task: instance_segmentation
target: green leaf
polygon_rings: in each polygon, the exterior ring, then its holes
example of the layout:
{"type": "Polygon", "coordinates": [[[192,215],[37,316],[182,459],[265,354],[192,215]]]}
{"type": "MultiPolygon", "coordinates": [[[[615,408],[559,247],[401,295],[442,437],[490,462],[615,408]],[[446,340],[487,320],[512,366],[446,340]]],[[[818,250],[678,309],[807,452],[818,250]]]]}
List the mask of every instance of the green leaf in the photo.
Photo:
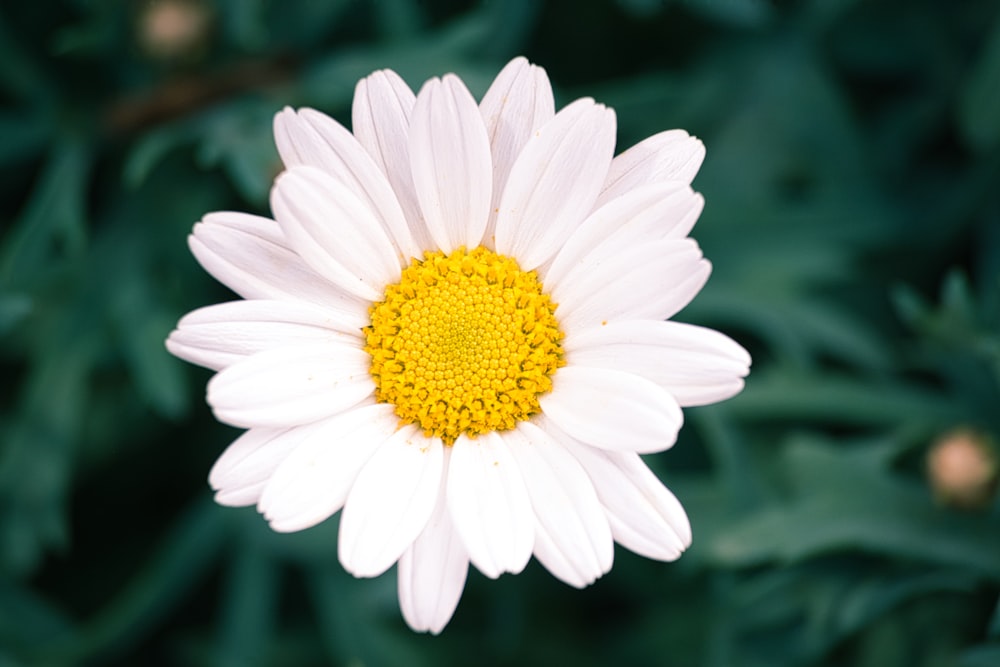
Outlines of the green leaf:
{"type": "Polygon", "coordinates": [[[31,312],[34,306],[32,298],[26,294],[22,293],[10,293],[6,294],[0,294],[0,336],[9,332],[25,319],[31,312]]]}
{"type": "Polygon", "coordinates": [[[259,205],[267,202],[273,179],[282,168],[274,142],[272,128],[274,115],[278,109],[267,103],[241,103],[214,114],[199,128],[201,132],[197,155],[199,162],[206,167],[222,166],[236,187],[247,201],[259,205]]]}
{"type": "Polygon", "coordinates": [[[995,149],[1000,143],[1000,18],[995,23],[978,61],[972,69],[964,83],[959,100],[958,113],[960,128],[969,147],[976,151],[985,151],[995,149]]]}
{"type": "Polygon", "coordinates": [[[939,571],[933,570],[926,572],[892,574],[876,571],[868,571],[860,574],[852,585],[841,588],[827,610],[827,624],[832,626],[831,639],[845,637],[861,630],[892,609],[910,600],[942,592],[969,594],[974,591],[979,583],[976,578],[965,572],[950,570],[939,571]]]}
{"type": "Polygon", "coordinates": [[[408,641],[399,632],[403,630],[396,599],[396,587],[394,577],[387,575],[374,579],[355,580],[341,570],[337,564],[309,567],[309,586],[325,646],[331,659],[338,664],[404,664],[418,666],[427,663],[420,653],[414,653],[408,641]],[[389,613],[394,618],[391,624],[387,622],[389,613]]]}
{"type": "Polygon", "coordinates": [[[1000,662],[1000,644],[994,643],[989,644],[984,644],[968,650],[963,653],[957,663],[958,667],[996,667],[1000,662]]]}
{"type": "Polygon", "coordinates": [[[0,15],[0,86],[13,96],[52,104],[56,87],[49,75],[21,46],[18,42],[24,35],[14,36],[4,15],[0,15]]]}
{"type": "Polygon", "coordinates": [[[54,129],[52,120],[45,111],[37,110],[33,113],[26,113],[22,111],[0,113],[0,165],[9,166],[35,156],[42,152],[54,129]]]}
{"type": "Polygon", "coordinates": [[[986,635],[992,639],[1000,639],[1000,601],[999,599],[989,623],[989,627],[986,635]]]}
{"type": "Polygon", "coordinates": [[[52,268],[54,262],[79,255],[83,250],[86,239],[85,206],[91,157],[89,148],[77,141],[63,141],[55,150],[33,190],[28,203],[16,222],[0,252],[0,280],[15,285],[31,284],[40,274],[52,268]]]}
{"type": "Polygon", "coordinates": [[[416,37],[424,27],[426,20],[422,9],[419,3],[412,0],[386,0],[374,4],[379,33],[386,41],[400,41],[416,37]]]}
{"type": "Polygon", "coordinates": [[[788,371],[772,371],[759,371],[750,377],[744,392],[727,403],[728,409],[734,416],[749,421],[771,420],[816,421],[839,424],[843,426],[917,424],[943,425],[954,424],[960,414],[959,407],[951,405],[947,397],[931,391],[893,382],[828,373],[823,375],[788,371]]]}
{"type": "Polygon", "coordinates": [[[728,0],[721,2],[717,0],[687,0],[686,6],[708,18],[724,23],[741,27],[759,27],[768,22],[774,16],[774,10],[771,4],[765,0],[728,0]]]}
{"type": "Polygon", "coordinates": [[[238,521],[243,539],[264,549],[277,560],[307,567],[314,566],[323,566],[337,560],[337,534],[339,526],[339,513],[327,520],[313,527],[292,533],[275,533],[257,512],[250,508],[240,510],[227,510],[239,513],[238,521]]]}
{"type": "Polygon", "coordinates": [[[73,347],[59,345],[60,337],[70,333],[59,326],[51,337],[40,341],[43,357],[31,367],[31,371],[20,387],[18,409],[0,441],[0,571],[21,574],[33,571],[49,549],[66,547],[68,530],[65,508],[68,499],[74,453],[87,403],[87,387],[97,346],[93,337],[80,336],[73,347]]]}
{"type": "Polygon", "coordinates": [[[123,168],[123,181],[130,188],[137,188],[143,184],[155,168],[170,152],[183,145],[193,142],[197,134],[197,126],[201,119],[188,120],[173,123],[157,128],[147,133],[137,140],[128,155],[123,168]]]}
{"type": "Polygon", "coordinates": [[[920,489],[898,479],[885,468],[884,452],[880,450],[845,451],[812,439],[798,439],[787,449],[783,466],[789,480],[797,486],[797,493],[786,503],[776,503],[737,522],[716,536],[711,547],[714,557],[726,565],[748,567],[774,560],[786,563],[840,551],[859,550],[965,569],[970,573],[1000,581],[1000,537],[989,518],[958,514],[934,505],[927,489],[920,489]]]}
{"type": "Polygon", "coordinates": [[[395,70],[411,87],[417,87],[426,79],[447,72],[457,72],[475,95],[482,95],[496,73],[496,67],[473,64],[470,55],[477,53],[490,38],[491,25],[489,12],[482,10],[466,15],[436,30],[421,34],[419,38],[384,45],[364,47],[334,52],[331,56],[317,60],[303,75],[300,86],[306,102],[330,112],[335,109],[349,107],[356,83],[377,69],[388,68],[395,70]]]}
{"type": "Polygon", "coordinates": [[[140,394],[157,413],[166,418],[177,419],[185,413],[189,404],[189,393],[181,365],[167,352],[164,342],[177,319],[164,309],[144,275],[133,272],[130,282],[118,285],[111,301],[112,317],[118,331],[121,350],[133,380],[140,394]]]}
{"type": "MultiPolygon", "coordinates": [[[[9,581],[0,581],[0,646],[23,656],[41,644],[57,640],[72,631],[72,624],[69,618],[50,601],[30,589],[23,588],[9,581]]],[[[0,664],[2,664],[2,653],[0,653],[0,664]]]]}
{"type": "Polygon", "coordinates": [[[279,577],[278,565],[261,547],[251,544],[244,544],[237,548],[227,574],[226,592],[220,624],[217,651],[219,667],[248,667],[265,664],[263,658],[266,649],[271,641],[277,618],[277,604],[279,577]]]}

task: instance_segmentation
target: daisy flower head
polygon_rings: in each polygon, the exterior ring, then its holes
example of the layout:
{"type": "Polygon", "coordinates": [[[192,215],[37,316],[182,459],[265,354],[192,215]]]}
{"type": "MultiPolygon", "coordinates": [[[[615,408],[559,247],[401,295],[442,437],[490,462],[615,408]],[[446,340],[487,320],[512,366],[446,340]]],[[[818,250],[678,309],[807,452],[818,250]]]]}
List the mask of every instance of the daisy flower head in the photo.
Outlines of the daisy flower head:
{"type": "Polygon", "coordinates": [[[454,613],[471,563],[488,577],[520,572],[533,554],[554,576],[575,587],[586,586],[611,569],[614,542],[650,558],[673,561],[691,543],[690,525],[680,504],[638,457],[670,448],[682,423],[682,407],[716,402],[740,392],[751,361],[741,346],[714,330],[667,321],[693,298],[711,271],[690,233],[704,202],[689,186],[705,154],[701,142],[678,129],[657,134],[614,157],[616,122],[612,109],[582,98],[556,112],[546,72],[518,57],[502,70],[478,104],[459,78],[451,74],[425,82],[416,95],[394,71],[377,71],[358,83],[353,105],[353,132],[318,111],[285,109],[275,116],[275,139],[285,168],[270,194],[273,219],[232,212],[212,212],[194,227],[189,246],[202,267],[244,299],[198,309],[182,318],[166,345],[177,357],[218,371],[208,384],[207,399],[219,421],[248,430],[221,455],[209,476],[219,504],[257,507],[275,531],[305,530],[341,511],[337,552],[344,567],[358,577],[378,576],[396,563],[402,616],[416,630],[439,633],[454,613]]]}

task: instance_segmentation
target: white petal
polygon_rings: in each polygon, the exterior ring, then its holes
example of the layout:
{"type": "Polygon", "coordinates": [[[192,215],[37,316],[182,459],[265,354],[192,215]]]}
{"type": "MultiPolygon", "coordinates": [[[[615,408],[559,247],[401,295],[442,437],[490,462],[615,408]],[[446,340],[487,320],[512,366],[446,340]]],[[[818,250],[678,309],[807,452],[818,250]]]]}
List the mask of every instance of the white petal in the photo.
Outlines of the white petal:
{"type": "Polygon", "coordinates": [[[358,140],[386,176],[400,204],[415,240],[420,248],[432,248],[432,241],[422,217],[416,196],[410,169],[409,136],[410,118],[415,101],[415,95],[401,78],[392,70],[382,70],[373,73],[358,83],[355,92],[352,115],[353,131],[358,140]]]}
{"type": "Polygon", "coordinates": [[[565,278],[566,273],[588,262],[593,263],[627,250],[658,240],[681,238],[687,235],[703,208],[703,198],[680,182],[661,182],[639,188],[611,201],[593,213],[575,230],[547,268],[542,271],[544,283],[551,287],[565,278]]]}
{"type": "Polygon", "coordinates": [[[273,121],[273,128],[276,146],[281,159],[286,168],[297,166],[311,166],[323,169],[332,175],[346,176],[351,180],[350,168],[339,157],[332,147],[325,142],[322,137],[307,119],[301,116],[292,108],[286,107],[276,114],[273,121]]]}
{"type": "Polygon", "coordinates": [[[581,589],[587,585],[584,581],[573,577],[574,569],[567,556],[555,543],[552,537],[547,532],[537,529],[535,541],[534,554],[538,561],[555,576],[566,583],[581,589]]]}
{"type": "Polygon", "coordinates": [[[230,302],[201,308],[183,317],[165,342],[172,355],[217,371],[260,351],[286,346],[293,346],[332,341],[362,347],[361,330],[368,322],[357,317],[357,313],[342,309],[323,308],[304,302],[260,300],[230,302]]]}
{"type": "Polygon", "coordinates": [[[275,470],[261,495],[258,508],[269,521],[272,529],[281,532],[292,532],[310,527],[328,518],[341,508],[359,471],[380,445],[391,436],[397,427],[398,421],[389,404],[374,404],[355,409],[329,419],[299,428],[304,432],[302,440],[275,470]]]}
{"type": "Polygon", "coordinates": [[[500,436],[493,431],[471,439],[463,435],[453,444],[447,487],[448,506],[456,530],[461,537],[472,563],[491,579],[505,572],[519,573],[527,563],[532,552],[534,518],[525,486],[518,467],[500,436]]]}
{"type": "Polygon", "coordinates": [[[482,99],[480,106],[490,143],[493,163],[493,187],[489,221],[486,232],[486,245],[493,247],[492,236],[500,203],[500,198],[514,162],[528,140],[537,130],[554,116],[554,101],[551,86],[544,69],[530,64],[524,57],[517,57],[509,62],[498,75],[482,99]]]}
{"type": "Polygon", "coordinates": [[[646,557],[668,561],[675,560],[691,544],[691,529],[686,513],[677,499],[650,470],[636,453],[628,452],[610,452],[587,446],[566,435],[543,420],[541,425],[580,462],[591,479],[600,501],[607,513],[615,540],[627,548],[646,557]]]}
{"type": "Polygon", "coordinates": [[[220,505],[241,506],[253,505],[258,501],[265,484],[277,467],[302,440],[305,432],[299,428],[284,429],[254,428],[245,432],[226,449],[213,466],[209,475],[209,482],[212,488],[217,491],[215,498],[220,505]]]}
{"type": "Polygon", "coordinates": [[[684,418],[676,400],[662,388],[641,377],[617,371],[567,365],[554,374],[552,391],[539,397],[539,402],[543,412],[556,426],[569,435],[587,444],[604,449],[645,453],[665,450],[673,445],[684,418]]]}
{"type": "Polygon", "coordinates": [[[214,499],[217,504],[228,507],[245,507],[255,505],[258,501],[266,485],[266,481],[261,481],[237,487],[228,488],[219,491],[215,494],[214,499]]]}
{"type": "Polygon", "coordinates": [[[513,166],[501,199],[495,234],[497,252],[515,257],[523,270],[534,269],[549,260],[591,210],[606,176],[613,155],[616,127],[614,112],[588,99],[581,99],[565,107],[531,137],[513,166]]]}
{"type": "Polygon", "coordinates": [[[305,424],[334,415],[358,404],[374,392],[374,384],[369,375],[370,356],[356,346],[339,343],[322,343],[297,347],[285,347],[258,353],[222,370],[211,379],[208,385],[208,400],[219,420],[232,425],[244,427],[264,426],[283,427],[305,424]]]}
{"type": "Polygon", "coordinates": [[[682,130],[669,130],[657,134],[642,141],[615,158],[608,173],[607,180],[597,202],[597,207],[635,188],[651,183],[662,181],[679,181],[690,185],[705,156],[705,149],[701,141],[682,130]]]}
{"type": "Polygon", "coordinates": [[[359,198],[376,216],[383,229],[392,242],[401,263],[406,266],[412,258],[423,255],[411,234],[396,196],[386,176],[353,134],[332,118],[308,107],[297,112],[287,108],[275,116],[274,120],[276,143],[286,167],[305,165],[321,169],[338,181],[359,198]]]}
{"type": "Polygon", "coordinates": [[[655,321],[629,321],[608,324],[573,333],[562,343],[568,364],[622,371],[644,377],[669,391],[682,406],[702,405],[722,400],[738,393],[749,370],[750,358],[747,352],[730,338],[714,330],[683,323],[655,321]]]}
{"type": "Polygon", "coordinates": [[[449,253],[461,246],[471,249],[479,245],[483,239],[490,207],[492,182],[492,164],[489,144],[484,123],[474,99],[460,79],[453,75],[447,75],[442,79],[432,79],[425,84],[418,95],[412,116],[409,140],[412,177],[422,213],[433,240],[440,249],[449,253]]]}
{"type": "Polygon", "coordinates": [[[245,299],[300,300],[347,309],[365,316],[367,312],[367,304],[343,291],[310,269],[289,246],[277,222],[266,218],[231,212],[216,212],[208,215],[196,225],[189,239],[190,248],[198,261],[211,275],[245,299]]]}
{"type": "MultiPolygon", "coordinates": [[[[459,536],[453,527],[448,510],[445,490],[448,480],[442,479],[436,506],[422,533],[399,559],[397,576],[400,607],[406,621],[415,631],[428,631],[436,635],[442,630],[454,613],[466,581],[469,559],[459,536]]],[[[451,451],[449,446],[444,453],[444,471],[447,476],[451,451]]]]}
{"type": "Polygon", "coordinates": [[[694,240],[685,239],[653,242],[626,250],[606,260],[600,258],[577,265],[556,285],[548,285],[554,301],[558,304],[557,315],[564,330],[572,331],[617,320],[640,319],[662,320],[671,317],[691,301],[706,282],[711,269],[694,240]]]}
{"type": "Polygon", "coordinates": [[[585,587],[610,570],[613,559],[613,537],[604,510],[584,469],[570,453],[539,427],[529,422],[521,422],[516,429],[502,434],[522,473],[537,521],[535,530],[544,537],[536,541],[546,546],[535,553],[544,566],[560,579],[573,586],[585,587]]]}
{"type": "Polygon", "coordinates": [[[271,193],[272,210],[287,238],[298,254],[318,273],[351,294],[372,301],[381,299],[385,285],[397,282],[401,274],[399,257],[377,217],[370,207],[346,187],[325,173],[312,167],[301,166],[292,168],[279,176],[271,193]]]}
{"type": "Polygon", "coordinates": [[[378,576],[394,564],[424,529],[440,494],[443,465],[443,445],[440,439],[423,437],[413,425],[405,425],[378,448],[357,477],[347,498],[340,522],[338,546],[340,560],[345,569],[358,577],[378,576]]]}

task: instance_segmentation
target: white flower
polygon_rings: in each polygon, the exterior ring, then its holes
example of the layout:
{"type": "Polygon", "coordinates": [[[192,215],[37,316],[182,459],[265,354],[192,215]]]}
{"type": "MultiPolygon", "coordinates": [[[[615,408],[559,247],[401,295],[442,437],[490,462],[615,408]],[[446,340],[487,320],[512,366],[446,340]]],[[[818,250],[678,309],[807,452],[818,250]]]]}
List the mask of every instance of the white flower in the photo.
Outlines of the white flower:
{"type": "Polygon", "coordinates": [[[427,81],[416,96],[393,71],[378,71],[358,83],[353,110],[354,134],[318,111],[284,109],[275,119],[276,142],[287,170],[276,180],[270,199],[275,220],[229,212],[210,213],[193,229],[190,248],[206,270],[246,300],[204,307],[185,316],[166,342],[173,355],[218,371],[208,385],[208,400],[219,420],[248,430],[224,452],[209,476],[221,505],[256,505],[276,531],[296,531],[318,524],[340,510],[339,557],[355,576],[377,576],[398,562],[399,599],[405,620],[415,629],[440,632],[456,609],[470,562],[490,578],[521,571],[532,555],[565,583],[583,588],[611,569],[614,541],[652,559],[675,560],[691,541],[689,523],[681,506],[638,457],[670,448],[682,423],[681,407],[715,402],[739,393],[751,359],[741,347],[715,330],[665,321],[684,307],[704,285],[711,267],[688,235],[704,204],[689,185],[705,154],[702,143],[679,129],[655,135],[614,158],[615,113],[590,99],[577,100],[556,113],[546,72],[518,57],[502,70],[479,105],[455,75],[427,81]]]}

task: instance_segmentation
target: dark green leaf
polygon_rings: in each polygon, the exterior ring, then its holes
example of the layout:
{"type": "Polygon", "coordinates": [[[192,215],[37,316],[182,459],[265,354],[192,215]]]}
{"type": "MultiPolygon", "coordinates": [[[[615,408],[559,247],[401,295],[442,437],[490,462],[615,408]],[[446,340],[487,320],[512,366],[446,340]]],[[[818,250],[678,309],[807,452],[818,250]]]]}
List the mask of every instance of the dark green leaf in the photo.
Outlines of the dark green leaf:
{"type": "Polygon", "coordinates": [[[971,148],[978,151],[992,150],[1000,144],[1000,20],[994,24],[989,39],[983,46],[979,59],[968,75],[959,102],[959,118],[965,139],[971,148]]]}

